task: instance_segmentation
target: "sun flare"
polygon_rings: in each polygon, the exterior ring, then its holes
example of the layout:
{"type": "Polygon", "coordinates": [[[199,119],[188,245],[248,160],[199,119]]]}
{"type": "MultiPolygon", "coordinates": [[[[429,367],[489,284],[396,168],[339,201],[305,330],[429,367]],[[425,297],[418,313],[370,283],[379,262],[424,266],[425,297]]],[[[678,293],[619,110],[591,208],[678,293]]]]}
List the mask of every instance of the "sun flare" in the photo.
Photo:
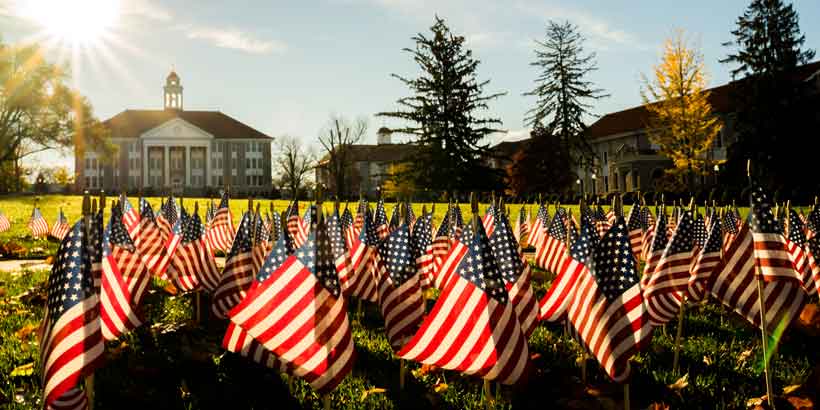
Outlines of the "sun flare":
{"type": "Polygon", "coordinates": [[[68,42],[74,44],[84,44],[96,42],[115,24],[119,16],[120,9],[118,0],[29,0],[23,3],[21,13],[42,27],[44,34],[56,40],[68,42]]]}

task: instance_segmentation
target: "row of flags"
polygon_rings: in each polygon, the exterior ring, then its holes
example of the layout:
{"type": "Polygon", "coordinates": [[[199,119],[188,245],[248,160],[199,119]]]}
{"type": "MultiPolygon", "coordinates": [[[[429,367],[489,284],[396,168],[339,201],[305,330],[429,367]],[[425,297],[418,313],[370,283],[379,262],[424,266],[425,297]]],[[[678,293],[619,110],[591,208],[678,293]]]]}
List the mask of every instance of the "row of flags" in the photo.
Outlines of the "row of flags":
{"type": "Polygon", "coordinates": [[[617,383],[630,377],[629,359],[648,345],[654,328],[675,316],[684,300],[701,300],[708,292],[757,325],[761,309],[750,289],[759,277],[765,284],[764,312],[770,326],[788,324],[802,308],[810,282],[820,276],[820,265],[814,260],[820,239],[807,225],[820,226],[820,210],[815,209],[807,218],[775,220],[767,198],[760,189],[753,191],[751,219],[743,223],[735,212],[709,212],[705,218],[679,208],[669,218],[661,207],[653,215],[648,207],[634,206],[626,219],[620,209],[582,208],[578,219],[567,210],[559,207],[552,218],[542,205],[533,221],[523,207],[513,225],[503,207],[494,203],[485,214],[465,223],[459,207],[450,205],[437,228],[426,209],[416,218],[409,203],[398,203],[389,219],[381,199],[374,210],[362,199],[354,214],[347,206],[325,215],[321,206],[310,206],[302,217],[295,201],[280,215],[247,210],[234,230],[226,194],[217,208],[209,204],[204,222],[172,198],[163,202],[156,216],[147,201],[140,199],[137,212],[123,195],[114,206],[103,230],[102,212],[74,224],[63,237],[49,281],[46,335],[42,342],[41,367],[47,405],[72,399],[83,378],[98,366],[103,341],[115,339],[141,325],[139,305],[152,276],[168,279],[182,291],[209,291],[214,315],[229,321],[222,347],[276,370],[304,379],[319,393],[331,392],[352,369],[355,357],[348,312],[349,297],[378,304],[389,341],[398,357],[511,385],[524,378],[530,365],[527,340],[540,321],[568,321],[573,336],[617,383]],[[536,247],[535,264],[558,275],[542,301],[536,300],[521,243],[536,247]],[[425,309],[424,290],[433,286],[441,291],[431,311],[425,309]],[[226,265],[219,270],[213,257],[216,249],[227,249],[226,265]],[[82,338],[60,339],[70,332],[82,332],[82,338]],[[641,258],[648,263],[642,275],[636,265],[641,258]],[[805,260],[800,271],[794,263],[805,260]]]}

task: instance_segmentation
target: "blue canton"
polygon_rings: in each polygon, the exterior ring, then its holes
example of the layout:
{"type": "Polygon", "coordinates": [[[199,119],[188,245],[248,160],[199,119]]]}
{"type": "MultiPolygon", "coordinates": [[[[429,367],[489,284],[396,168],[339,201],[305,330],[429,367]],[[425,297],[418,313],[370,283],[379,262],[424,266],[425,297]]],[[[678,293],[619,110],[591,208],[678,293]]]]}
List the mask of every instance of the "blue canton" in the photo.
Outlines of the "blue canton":
{"type": "Polygon", "coordinates": [[[432,213],[428,213],[420,218],[415,224],[412,233],[411,242],[414,258],[417,258],[421,256],[425,253],[427,248],[432,242],[432,213]]]}
{"type": "Polygon", "coordinates": [[[750,228],[753,233],[783,233],[779,226],[773,215],[772,208],[767,196],[760,186],[755,186],[752,190],[751,194],[750,223],[750,228]]]}
{"type": "Polygon", "coordinates": [[[50,323],[55,324],[62,314],[95,293],[91,274],[91,263],[88,255],[84,250],[86,246],[84,238],[84,224],[81,219],[72,228],[60,244],[48,281],[48,310],[50,323]]]}
{"type": "Polygon", "coordinates": [[[592,213],[585,209],[582,213],[581,218],[581,224],[579,236],[572,244],[570,248],[570,254],[572,258],[583,264],[587,264],[594,248],[597,244],[599,236],[598,235],[595,226],[594,217],[592,213]]]}
{"type": "Polygon", "coordinates": [[[502,277],[506,283],[513,283],[517,281],[524,268],[523,262],[521,258],[519,245],[514,235],[508,219],[506,215],[502,214],[498,216],[493,233],[490,238],[490,243],[502,277]]]}
{"type": "Polygon", "coordinates": [[[806,241],[806,237],[803,229],[803,225],[798,214],[794,209],[790,209],[789,216],[789,240],[801,246],[804,245],[806,241]]]}
{"type": "Polygon", "coordinates": [[[295,251],[295,255],[300,261],[316,278],[319,283],[329,292],[333,295],[338,297],[340,293],[340,287],[332,252],[330,240],[327,233],[325,223],[316,224],[317,218],[315,218],[316,206],[311,206],[310,212],[314,215],[311,220],[314,221],[305,243],[300,248],[295,251]]]}
{"type": "Polygon", "coordinates": [[[722,245],[722,236],[721,225],[719,221],[712,219],[712,226],[709,233],[709,236],[705,244],[704,251],[702,252],[707,253],[720,252],[722,245]]]}
{"type": "Polygon", "coordinates": [[[594,262],[594,273],[596,281],[602,293],[611,301],[618,298],[627,290],[639,282],[636,272],[636,263],[632,253],[625,222],[623,217],[618,217],[612,227],[601,240],[594,252],[593,258],[594,262]]]}
{"type": "Polygon", "coordinates": [[[392,283],[396,288],[404,283],[417,273],[414,260],[411,256],[410,235],[410,231],[407,224],[403,224],[393,232],[380,244],[378,249],[381,260],[385,263],[387,272],[392,283]]]}
{"type": "Polygon", "coordinates": [[[467,252],[457,268],[459,275],[470,282],[489,296],[501,303],[508,303],[509,298],[502,275],[500,271],[492,250],[488,239],[482,227],[478,227],[477,231],[474,235],[470,226],[464,228],[463,244],[469,248],[467,252]]]}

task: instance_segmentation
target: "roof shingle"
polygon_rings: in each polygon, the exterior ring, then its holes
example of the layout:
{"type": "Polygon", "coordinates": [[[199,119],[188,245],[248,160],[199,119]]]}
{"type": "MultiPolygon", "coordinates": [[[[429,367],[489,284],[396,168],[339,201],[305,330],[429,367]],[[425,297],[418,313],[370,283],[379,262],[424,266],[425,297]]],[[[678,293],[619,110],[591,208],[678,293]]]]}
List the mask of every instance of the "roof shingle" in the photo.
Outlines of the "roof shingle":
{"type": "Polygon", "coordinates": [[[110,129],[113,138],[137,138],[147,131],[175,118],[180,118],[211,134],[216,138],[237,139],[270,139],[271,137],[219,111],[156,110],[125,110],[105,121],[104,125],[110,129]]]}

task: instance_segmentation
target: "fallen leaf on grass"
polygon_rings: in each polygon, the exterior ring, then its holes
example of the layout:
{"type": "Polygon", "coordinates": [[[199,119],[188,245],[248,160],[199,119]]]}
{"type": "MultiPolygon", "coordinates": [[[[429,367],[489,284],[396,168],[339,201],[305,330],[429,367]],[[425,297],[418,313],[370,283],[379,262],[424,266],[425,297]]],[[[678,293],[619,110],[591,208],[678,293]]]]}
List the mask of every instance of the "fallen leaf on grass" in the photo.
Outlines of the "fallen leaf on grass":
{"type": "Polygon", "coordinates": [[[712,364],[713,363],[711,358],[708,356],[704,356],[703,358],[703,362],[708,366],[712,364]]]}
{"type": "Polygon", "coordinates": [[[430,373],[436,370],[436,367],[431,365],[425,364],[424,363],[421,367],[415,370],[411,371],[414,377],[419,378],[425,376],[430,373]]]}
{"type": "Polygon", "coordinates": [[[448,389],[448,385],[445,383],[439,383],[433,386],[433,390],[437,393],[440,393],[445,391],[448,389]]]}
{"type": "Polygon", "coordinates": [[[665,403],[661,402],[662,403],[653,403],[649,406],[648,410],[669,410],[670,406],[665,403]]]}
{"type": "Polygon", "coordinates": [[[375,394],[382,393],[386,392],[386,389],[382,388],[370,388],[372,389],[364,390],[360,400],[362,402],[370,395],[375,394]]]}
{"type": "Polygon", "coordinates": [[[800,389],[801,385],[791,385],[783,388],[783,394],[786,395],[790,394],[800,389]]]}
{"type": "Polygon", "coordinates": [[[752,354],[753,353],[753,349],[749,349],[744,351],[738,356],[738,365],[742,365],[752,354]]]}
{"type": "Polygon", "coordinates": [[[539,353],[533,353],[530,357],[531,360],[536,360],[540,358],[541,356],[541,354],[539,353]]]}
{"type": "Polygon", "coordinates": [[[671,390],[675,392],[680,396],[681,396],[681,390],[688,386],[688,373],[686,373],[672,384],[668,385],[667,387],[671,390]]]}
{"type": "Polygon", "coordinates": [[[764,400],[761,398],[753,398],[748,400],[747,399],[746,406],[749,407],[749,408],[762,405],[764,400]]]}
{"type": "Polygon", "coordinates": [[[34,370],[34,362],[33,362],[17,367],[10,372],[10,377],[20,377],[29,376],[33,374],[34,370]]]}
{"type": "Polygon", "coordinates": [[[164,291],[170,295],[174,296],[177,295],[178,291],[176,287],[173,284],[169,283],[163,288],[164,291]]]}
{"type": "Polygon", "coordinates": [[[36,330],[40,327],[36,324],[27,324],[15,332],[15,334],[19,339],[24,340],[36,330]]]}

